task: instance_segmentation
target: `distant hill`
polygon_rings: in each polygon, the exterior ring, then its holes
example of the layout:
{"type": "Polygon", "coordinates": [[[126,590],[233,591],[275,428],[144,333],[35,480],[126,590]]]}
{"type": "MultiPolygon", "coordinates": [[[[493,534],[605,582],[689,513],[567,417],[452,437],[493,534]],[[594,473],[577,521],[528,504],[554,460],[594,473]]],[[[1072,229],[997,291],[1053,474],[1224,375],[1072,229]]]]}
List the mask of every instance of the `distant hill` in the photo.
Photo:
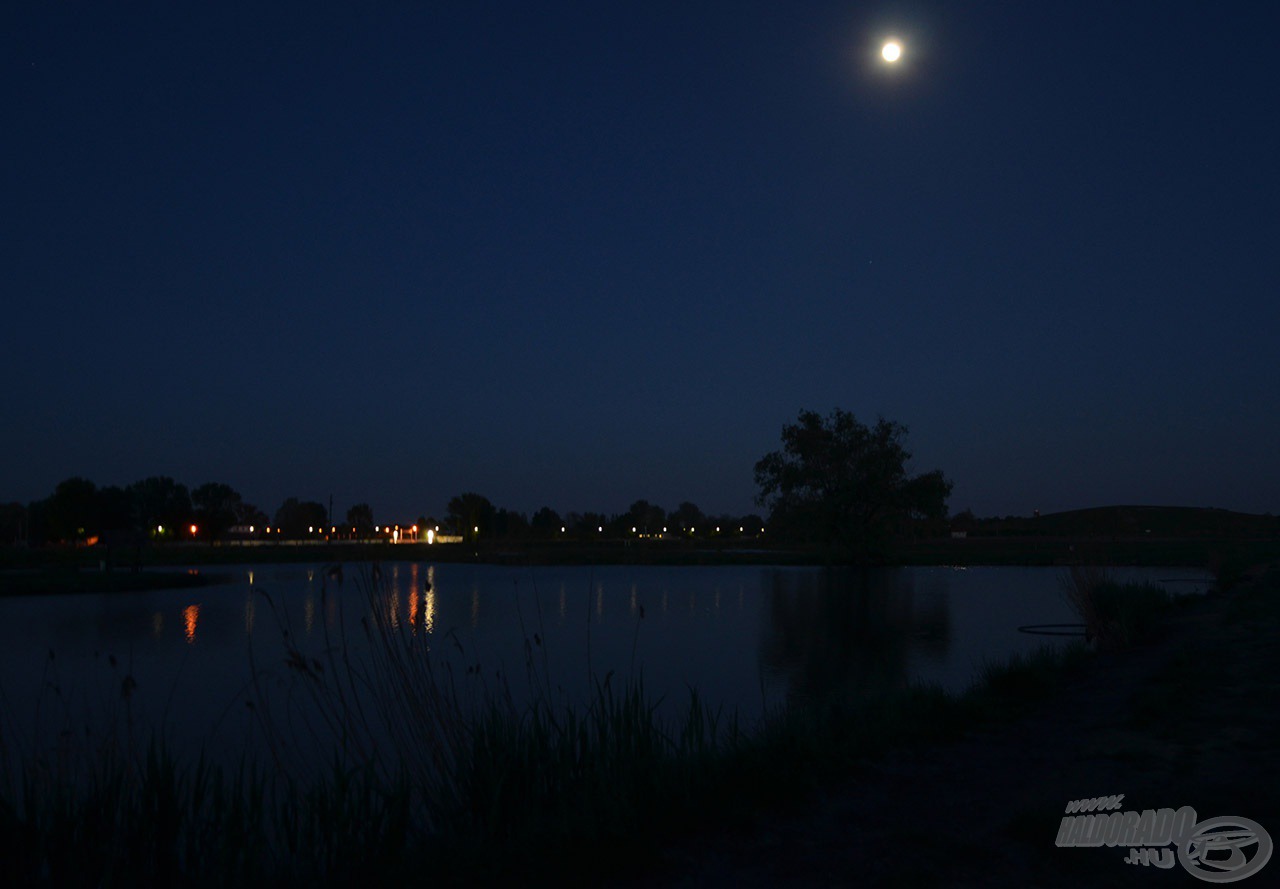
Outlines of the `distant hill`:
{"type": "Polygon", "coordinates": [[[1280,536],[1280,517],[1244,513],[1212,508],[1121,505],[1075,510],[1032,517],[1012,517],[975,520],[966,528],[956,523],[955,528],[979,535],[990,534],[1001,536],[1028,535],[1042,536],[1173,537],[1202,537],[1251,538],[1280,536]]]}

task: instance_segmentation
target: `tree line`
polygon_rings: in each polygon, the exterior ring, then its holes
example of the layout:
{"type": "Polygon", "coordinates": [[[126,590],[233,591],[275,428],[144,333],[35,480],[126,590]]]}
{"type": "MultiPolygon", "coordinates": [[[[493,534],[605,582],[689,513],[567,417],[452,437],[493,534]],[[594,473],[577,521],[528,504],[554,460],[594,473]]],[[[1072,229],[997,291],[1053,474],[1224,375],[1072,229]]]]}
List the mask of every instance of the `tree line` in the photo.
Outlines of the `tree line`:
{"type": "MultiPolygon", "coordinates": [[[[859,422],[853,414],[837,409],[827,416],[802,409],[795,423],[782,426],[782,448],[764,455],[755,465],[756,502],[767,510],[770,539],[803,543],[854,558],[874,559],[896,537],[945,533],[948,520],[947,503],[953,484],[938,470],[908,475],[907,427],[881,418],[872,426],[859,422]]],[[[225,483],[209,482],[190,490],[170,477],[154,476],[123,487],[100,487],[79,476],[61,481],[49,497],[25,506],[14,503],[0,505],[0,542],[87,543],[104,535],[133,534],[161,540],[220,540],[231,534],[296,539],[336,537],[363,539],[393,533],[377,522],[367,502],[351,506],[340,521],[323,503],[288,497],[271,518],[225,483]]],[[[422,536],[429,531],[459,536],[471,543],[481,538],[502,540],[575,538],[759,536],[767,524],[759,515],[709,515],[687,500],[669,512],[646,500],[635,500],[626,511],[611,514],[568,512],[562,515],[545,505],[531,515],[499,507],[477,492],[464,492],[446,502],[442,521],[423,514],[407,530],[396,524],[394,530],[422,536]]]]}
{"type": "MultiPolygon", "coordinates": [[[[25,505],[14,503],[0,504],[0,543],[61,544],[89,544],[105,538],[142,537],[157,541],[219,541],[233,536],[269,539],[366,539],[391,536],[393,524],[379,525],[368,503],[356,503],[338,517],[322,502],[289,497],[270,516],[226,483],[210,482],[191,489],[167,476],[153,476],[126,486],[100,486],[80,476],[60,481],[48,497],[25,505]]],[[[669,512],[646,500],[638,500],[622,513],[559,512],[545,505],[531,515],[499,507],[479,493],[466,492],[449,499],[439,519],[423,513],[412,525],[394,524],[402,539],[432,531],[462,537],[469,542],[479,539],[503,540],[675,535],[696,536],[714,535],[754,536],[763,532],[765,522],[758,516],[708,515],[688,500],[669,512]]]]}

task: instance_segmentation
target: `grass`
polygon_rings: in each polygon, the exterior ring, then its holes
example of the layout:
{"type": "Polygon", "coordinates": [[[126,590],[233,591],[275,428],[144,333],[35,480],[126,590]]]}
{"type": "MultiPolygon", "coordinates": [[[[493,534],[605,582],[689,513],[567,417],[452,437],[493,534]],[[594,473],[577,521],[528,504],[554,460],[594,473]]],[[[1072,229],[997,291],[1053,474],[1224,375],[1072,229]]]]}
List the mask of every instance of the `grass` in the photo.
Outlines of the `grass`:
{"type": "Polygon", "coordinates": [[[1080,565],[1072,565],[1062,583],[1064,598],[1081,619],[1087,640],[1096,640],[1101,648],[1116,649],[1130,646],[1149,636],[1162,614],[1175,601],[1163,587],[1152,583],[1117,583],[1106,568],[1080,565]]]}
{"type": "MultiPolygon", "coordinates": [[[[503,682],[475,700],[458,691],[476,675],[456,676],[427,650],[424,636],[394,625],[382,596],[370,584],[367,613],[358,626],[340,628],[317,657],[297,649],[282,618],[287,663],[309,721],[284,719],[260,689],[255,705],[271,750],[270,760],[219,768],[202,757],[181,760],[159,736],[135,746],[132,734],[66,731],[44,746],[19,749],[0,731],[0,854],[13,885],[342,885],[357,879],[384,885],[416,885],[425,871],[442,884],[496,881],[538,872],[568,882],[591,879],[650,860],[666,838],[708,823],[740,823],[774,807],[798,804],[811,791],[896,748],[957,736],[970,728],[1016,715],[1049,692],[1085,653],[1081,645],[985,665],[974,691],[954,697],[932,687],[778,709],[750,727],[710,706],[692,690],[682,714],[665,719],[640,678],[596,677],[590,699],[576,707],[552,699],[539,632],[525,643],[525,666],[535,695],[518,707],[503,682]],[[346,644],[356,631],[364,635],[368,648],[346,644]]],[[[124,682],[115,724],[127,721],[128,685],[124,682]]]]}

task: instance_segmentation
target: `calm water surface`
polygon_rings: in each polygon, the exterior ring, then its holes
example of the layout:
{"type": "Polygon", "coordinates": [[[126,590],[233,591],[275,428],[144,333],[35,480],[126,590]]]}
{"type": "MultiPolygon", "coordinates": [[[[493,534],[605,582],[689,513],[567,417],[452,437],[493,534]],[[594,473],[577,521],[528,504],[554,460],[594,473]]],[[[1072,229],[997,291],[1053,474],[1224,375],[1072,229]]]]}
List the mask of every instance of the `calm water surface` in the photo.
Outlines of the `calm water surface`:
{"type": "MultiPolygon", "coordinates": [[[[757,567],[511,567],[398,563],[383,565],[379,589],[398,632],[426,643],[441,664],[449,664],[464,696],[500,689],[518,701],[530,695],[526,650],[555,698],[581,701],[593,676],[642,674],[647,690],[670,710],[688,704],[689,688],[696,688],[703,700],[749,720],[790,699],[895,688],[923,680],[957,692],[969,686],[982,663],[1063,640],[1019,634],[1018,625],[1076,621],[1062,597],[1063,568],[907,568],[870,571],[757,567]]],[[[303,698],[297,674],[283,666],[285,633],[309,656],[321,660],[345,639],[358,658],[367,649],[360,622],[369,585],[367,571],[349,565],[341,582],[319,566],[261,565],[211,569],[233,581],[200,589],[127,594],[0,599],[0,741],[26,748],[51,732],[147,731],[158,726],[182,748],[240,749],[257,742],[246,700],[267,698],[277,707],[303,698]]],[[[1157,580],[1179,594],[1204,591],[1211,581],[1203,572],[1177,568],[1117,569],[1117,579],[1157,580]]]]}

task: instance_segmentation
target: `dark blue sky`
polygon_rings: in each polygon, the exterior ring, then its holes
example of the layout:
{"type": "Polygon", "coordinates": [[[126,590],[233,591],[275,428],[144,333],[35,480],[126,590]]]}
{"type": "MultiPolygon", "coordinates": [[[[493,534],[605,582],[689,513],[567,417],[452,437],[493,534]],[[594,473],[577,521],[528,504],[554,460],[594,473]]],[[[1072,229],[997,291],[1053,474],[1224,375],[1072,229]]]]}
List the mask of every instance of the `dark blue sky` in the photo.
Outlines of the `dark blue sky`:
{"type": "Polygon", "coordinates": [[[1280,91],[1280,7],[1255,2],[1073,3],[447,3],[185,5],[9,3],[0,14],[3,49],[3,287],[0,500],[36,500],[70,474],[113,485],[164,473],[192,485],[224,480],[271,514],[285,497],[371,503],[380,521],[442,512],[449,496],[474,489],[507,508],[620,511],[640,497],[670,508],[688,498],[709,512],[753,512],[753,465],[802,407],[905,422],[918,471],[941,467],[956,484],[950,506],[987,515],[1124,503],[1196,505],[1275,513],[1279,504],[1280,91]],[[876,63],[878,43],[891,32],[907,47],[897,69],[876,63]]]}

